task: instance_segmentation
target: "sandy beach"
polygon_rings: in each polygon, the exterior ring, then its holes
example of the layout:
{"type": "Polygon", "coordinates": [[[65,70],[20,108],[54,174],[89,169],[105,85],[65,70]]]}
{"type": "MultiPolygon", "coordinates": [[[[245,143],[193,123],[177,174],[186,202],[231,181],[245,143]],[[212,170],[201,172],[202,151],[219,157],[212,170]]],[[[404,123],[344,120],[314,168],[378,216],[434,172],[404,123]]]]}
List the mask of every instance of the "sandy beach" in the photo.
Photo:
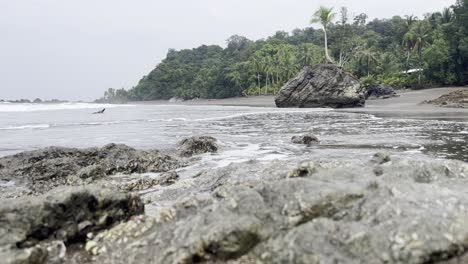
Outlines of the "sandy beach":
{"type": "MultiPolygon", "coordinates": [[[[400,97],[386,99],[370,100],[366,101],[366,106],[362,108],[351,108],[337,109],[336,111],[359,113],[368,113],[380,117],[391,117],[417,119],[461,120],[468,120],[468,109],[458,108],[445,108],[427,104],[421,104],[425,101],[434,99],[451,92],[462,89],[468,89],[468,87],[448,87],[444,88],[436,88],[420,90],[412,90],[398,91],[400,97]]],[[[246,97],[222,99],[200,99],[181,102],[156,101],[144,102],[144,104],[156,104],[193,105],[211,105],[234,106],[265,107],[275,107],[274,96],[253,96],[251,97],[246,97]]]]}

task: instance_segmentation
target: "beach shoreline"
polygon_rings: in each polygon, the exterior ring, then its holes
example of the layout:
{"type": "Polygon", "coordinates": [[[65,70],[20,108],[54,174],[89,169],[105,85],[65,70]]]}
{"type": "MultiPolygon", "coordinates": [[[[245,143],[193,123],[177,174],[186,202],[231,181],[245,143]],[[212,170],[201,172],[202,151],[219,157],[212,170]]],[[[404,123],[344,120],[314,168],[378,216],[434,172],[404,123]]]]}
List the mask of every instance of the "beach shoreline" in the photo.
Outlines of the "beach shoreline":
{"type": "MultiPolygon", "coordinates": [[[[378,117],[398,118],[421,119],[456,120],[468,120],[468,109],[462,108],[446,108],[428,104],[423,104],[424,101],[435,99],[443,95],[457,90],[468,89],[468,87],[445,87],[441,88],[436,88],[417,90],[410,90],[396,91],[401,96],[387,99],[367,100],[365,107],[359,108],[346,108],[336,109],[334,111],[356,113],[365,113],[374,115],[378,117]]],[[[161,105],[176,105],[199,106],[207,105],[226,106],[238,106],[255,107],[276,108],[273,95],[261,96],[241,97],[221,99],[198,99],[194,100],[173,102],[161,100],[155,101],[135,102],[131,102],[132,104],[161,105]]]]}

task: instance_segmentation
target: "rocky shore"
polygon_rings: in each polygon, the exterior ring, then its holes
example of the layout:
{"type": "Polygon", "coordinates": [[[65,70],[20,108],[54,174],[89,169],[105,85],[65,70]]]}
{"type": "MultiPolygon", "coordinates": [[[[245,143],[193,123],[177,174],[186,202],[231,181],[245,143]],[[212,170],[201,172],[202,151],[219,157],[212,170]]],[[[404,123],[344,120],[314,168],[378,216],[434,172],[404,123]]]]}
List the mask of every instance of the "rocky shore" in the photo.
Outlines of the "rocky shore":
{"type": "MultiPolygon", "coordinates": [[[[8,263],[301,263],[462,263],[468,260],[468,204],[465,187],[468,183],[468,164],[460,161],[400,158],[381,151],[365,160],[280,160],[269,162],[249,161],[220,168],[198,171],[179,177],[177,169],[197,162],[196,155],[218,151],[219,143],[212,137],[195,137],[181,141],[174,153],[165,154],[155,150],[140,151],[121,145],[109,145],[102,148],[82,149],[51,148],[0,158],[0,181],[15,182],[15,189],[2,183],[2,194],[11,189],[10,196],[3,194],[0,209],[0,257],[8,263]],[[127,175],[133,180],[118,180],[113,179],[115,174],[127,175]],[[144,172],[155,172],[151,177],[144,172]]],[[[293,138],[290,144],[304,144],[304,149],[320,142],[316,136],[309,134],[293,138]]]]}
{"type": "Polygon", "coordinates": [[[433,100],[428,100],[423,103],[429,104],[438,105],[437,106],[449,108],[468,108],[468,89],[464,89],[466,90],[459,90],[451,92],[452,93],[445,94],[438,98],[433,100]]]}

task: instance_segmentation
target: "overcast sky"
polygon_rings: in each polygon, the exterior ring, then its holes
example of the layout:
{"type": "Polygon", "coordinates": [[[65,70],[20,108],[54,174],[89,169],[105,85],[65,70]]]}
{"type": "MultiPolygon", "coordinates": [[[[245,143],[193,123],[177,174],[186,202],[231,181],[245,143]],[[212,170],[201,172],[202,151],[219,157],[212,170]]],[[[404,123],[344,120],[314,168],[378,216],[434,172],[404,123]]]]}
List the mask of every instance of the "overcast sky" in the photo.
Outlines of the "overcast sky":
{"type": "Polygon", "coordinates": [[[366,13],[371,17],[383,18],[398,15],[414,14],[420,16],[426,12],[437,11],[454,3],[454,0],[253,0],[80,0],[0,0],[0,99],[34,98],[39,97],[48,99],[53,98],[79,100],[90,100],[101,96],[106,88],[128,88],[134,86],[140,78],[154,68],[159,61],[164,58],[169,48],[179,49],[196,47],[202,44],[215,44],[224,45],[226,39],[233,34],[243,35],[251,39],[265,38],[278,30],[290,31],[295,28],[302,28],[307,26],[312,13],[320,5],[340,7],[347,6],[352,14],[366,13]]]}

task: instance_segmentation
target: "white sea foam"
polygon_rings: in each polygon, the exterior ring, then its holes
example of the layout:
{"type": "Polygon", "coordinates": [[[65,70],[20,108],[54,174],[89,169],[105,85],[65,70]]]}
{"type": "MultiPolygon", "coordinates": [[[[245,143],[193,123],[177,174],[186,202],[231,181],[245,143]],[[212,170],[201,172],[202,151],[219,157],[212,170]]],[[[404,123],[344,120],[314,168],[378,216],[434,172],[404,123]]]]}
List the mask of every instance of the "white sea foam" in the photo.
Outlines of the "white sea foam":
{"type": "Polygon", "coordinates": [[[14,126],[0,127],[0,130],[15,130],[32,129],[43,129],[48,128],[51,126],[48,124],[31,124],[29,125],[24,125],[14,126]]]}
{"type": "Polygon", "coordinates": [[[0,187],[12,187],[16,184],[15,183],[14,181],[0,181],[0,187]]]}
{"type": "Polygon", "coordinates": [[[60,127],[84,126],[90,126],[111,125],[125,123],[122,121],[107,121],[105,122],[95,122],[75,123],[53,124],[31,124],[12,126],[0,127],[0,130],[15,130],[34,129],[42,129],[60,127]]]}
{"type": "Polygon", "coordinates": [[[125,105],[105,104],[83,103],[70,103],[48,104],[44,104],[22,103],[8,103],[2,102],[0,105],[0,112],[24,112],[47,111],[61,110],[84,109],[98,109],[105,108],[126,107],[130,107],[133,105],[125,105]]]}
{"type": "Polygon", "coordinates": [[[193,120],[196,121],[216,121],[220,120],[233,119],[243,117],[262,115],[269,114],[273,114],[294,113],[301,113],[322,112],[327,112],[332,111],[332,109],[320,108],[313,108],[315,109],[309,108],[311,109],[303,110],[302,109],[296,110],[278,110],[268,111],[256,112],[246,113],[234,114],[225,116],[215,117],[205,118],[193,120]]]}

